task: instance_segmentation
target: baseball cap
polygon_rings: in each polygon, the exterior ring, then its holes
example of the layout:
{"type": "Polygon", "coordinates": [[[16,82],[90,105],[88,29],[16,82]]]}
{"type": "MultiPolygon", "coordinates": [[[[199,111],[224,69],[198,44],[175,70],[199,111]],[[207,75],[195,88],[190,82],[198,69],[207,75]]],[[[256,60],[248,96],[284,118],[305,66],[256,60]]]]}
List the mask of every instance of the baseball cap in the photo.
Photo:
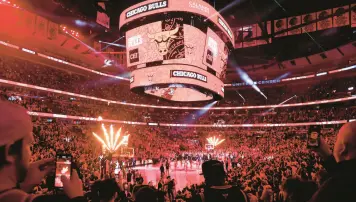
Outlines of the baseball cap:
{"type": "Polygon", "coordinates": [[[18,105],[5,101],[0,101],[0,114],[1,112],[0,119],[0,146],[12,144],[18,140],[22,139],[27,136],[31,134],[32,130],[32,122],[30,117],[28,114],[26,109],[18,105]]]}
{"type": "Polygon", "coordinates": [[[202,171],[201,175],[210,176],[214,175],[219,176],[225,176],[224,166],[222,162],[215,160],[211,160],[204,162],[202,165],[202,171]]]}

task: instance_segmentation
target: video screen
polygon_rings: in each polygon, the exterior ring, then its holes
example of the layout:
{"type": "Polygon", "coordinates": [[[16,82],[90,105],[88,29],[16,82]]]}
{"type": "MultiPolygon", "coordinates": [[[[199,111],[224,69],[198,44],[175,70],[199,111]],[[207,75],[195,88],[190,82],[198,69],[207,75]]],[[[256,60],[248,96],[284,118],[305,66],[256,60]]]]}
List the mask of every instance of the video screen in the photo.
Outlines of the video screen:
{"type": "Polygon", "coordinates": [[[182,84],[171,84],[167,87],[154,86],[146,87],[145,89],[145,93],[148,94],[163,98],[164,99],[178,101],[182,102],[195,101],[197,100],[202,101],[207,101],[213,99],[212,95],[207,93],[207,95],[191,86],[187,86],[182,84]]]}
{"type": "Polygon", "coordinates": [[[131,83],[130,85],[131,89],[140,88],[144,88],[145,93],[169,100],[174,101],[188,102],[189,101],[205,101],[214,99],[212,93],[222,96],[224,95],[224,84],[219,78],[199,68],[186,65],[162,65],[153,67],[136,69],[131,75],[131,83]]]}
{"type": "Polygon", "coordinates": [[[185,58],[184,34],[184,30],[182,20],[176,19],[172,19],[172,21],[161,21],[148,24],[131,30],[126,33],[127,46],[128,60],[128,66],[131,66],[150,62],[167,60],[185,58]]]}
{"type": "MultiPolygon", "coordinates": [[[[222,31],[233,45],[235,40],[233,33],[230,27],[223,18],[218,11],[217,11],[208,3],[204,1],[198,0],[152,0],[148,1],[144,1],[140,3],[134,5],[126,9],[121,13],[119,23],[119,27],[120,29],[124,26],[129,24],[137,20],[144,20],[144,18],[148,16],[152,16],[158,14],[163,14],[168,15],[172,12],[183,12],[186,14],[191,14],[196,16],[200,16],[211,21],[214,25],[222,31]]],[[[206,34],[206,30],[202,31],[206,34]]],[[[167,31],[166,29],[163,31],[167,31]]]]}
{"type": "Polygon", "coordinates": [[[228,53],[224,54],[225,46],[224,42],[212,30],[208,29],[208,33],[203,32],[194,26],[183,24],[183,19],[175,18],[169,19],[171,20],[160,21],[141,26],[131,30],[126,33],[127,62],[129,67],[136,66],[138,68],[147,66],[145,64],[153,62],[160,62],[163,64],[186,64],[206,70],[210,67],[220,75],[223,69],[227,69],[225,65],[228,53]],[[209,51],[213,53],[211,58],[207,61],[206,56],[209,51]]]}
{"type": "Polygon", "coordinates": [[[224,88],[222,80],[225,76],[227,63],[228,51],[223,41],[215,32],[208,28],[198,28],[189,24],[185,24],[182,18],[177,17],[151,23],[135,28],[126,32],[126,42],[128,66],[132,71],[130,81],[130,85],[131,89],[138,88],[142,88],[144,93],[155,96],[174,101],[204,101],[211,100],[217,97],[224,98],[224,88]]]}
{"type": "Polygon", "coordinates": [[[61,176],[64,175],[68,178],[70,178],[71,174],[71,160],[72,162],[71,156],[63,155],[59,155],[58,157],[57,155],[56,163],[55,180],[55,187],[63,187],[63,184],[61,180],[61,176]]]}
{"type": "Polygon", "coordinates": [[[222,78],[225,78],[225,73],[227,66],[228,50],[225,44],[221,38],[214,32],[209,28],[208,28],[205,46],[203,64],[211,68],[218,73],[218,77],[222,78]]]}

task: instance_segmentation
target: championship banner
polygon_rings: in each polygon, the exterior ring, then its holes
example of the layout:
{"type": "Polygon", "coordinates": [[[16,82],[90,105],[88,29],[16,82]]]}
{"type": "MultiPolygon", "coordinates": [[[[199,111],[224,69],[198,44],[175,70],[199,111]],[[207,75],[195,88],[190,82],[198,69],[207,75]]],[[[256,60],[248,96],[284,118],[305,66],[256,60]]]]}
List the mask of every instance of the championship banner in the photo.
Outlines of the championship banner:
{"type": "MultiPolygon", "coordinates": [[[[296,16],[292,17],[289,17],[288,20],[288,29],[301,25],[301,16],[296,16]]],[[[288,35],[292,35],[301,34],[301,28],[296,28],[298,29],[295,29],[288,31],[288,35]]]]}
{"type": "MultiPolygon", "coordinates": [[[[99,12],[98,10],[97,14],[97,18],[96,22],[101,25],[109,29],[110,27],[110,18],[106,13],[102,12],[99,12]]],[[[106,10],[105,5],[105,3],[103,2],[99,2],[98,5],[99,6],[104,10],[106,10]]]]}
{"type": "Polygon", "coordinates": [[[313,32],[317,30],[317,23],[315,22],[311,23],[309,22],[316,21],[317,17],[317,13],[310,13],[308,14],[302,15],[302,24],[308,24],[303,27],[302,26],[302,31],[303,33],[308,32],[313,32]]]}
{"type": "Polygon", "coordinates": [[[252,24],[254,25],[244,26],[243,29],[243,47],[245,48],[249,47],[256,46],[256,40],[252,40],[255,38],[256,38],[256,28],[257,24],[252,24]]]}
{"type": "Polygon", "coordinates": [[[352,27],[356,27],[356,4],[351,4],[351,10],[350,8],[351,18],[351,25],[352,27]]]}
{"type": "Polygon", "coordinates": [[[239,28],[236,28],[233,30],[235,34],[235,48],[242,48],[243,46],[243,28],[241,27],[237,27],[239,28]]]}
{"type": "MultiPolygon", "coordinates": [[[[266,31],[267,29],[267,34],[270,35],[271,33],[271,21],[267,21],[269,22],[262,22],[262,26],[263,26],[266,31]]],[[[261,37],[263,34],[261,27],[257,24],[256,29],[256,37],[261,37]]],[[[267,44],[267,40],[263,39],[259,39],[257,40],[256,41],[256,45],[262,45],[267,44]]],[[[272,42],[271,37],[268,38],[268,43],[271,43],[272,42]]]]}
{"type": "Polygon", "coordinates": [[[23,10],[17,9],[18,17],[16,24],[17,30],[20,33],[24,35],[27,34],[27,35],[31,35],[34,33],[35,27],[35,15],[25,10],[23,10]]]}
{"type": "Polygon", "coordinates": [[[329,10],[319,11],[317,14],[318,20],[317,24],[317,28],[318,30],[322,30],[332,28],[332,17],[328,17],[326,16],[331,16],[332,14],[332,9],[327,9],[329,10]]]}
{"type": "MultiPolygon", "coordinates": [[[[285,19],[274,20],[274,33],[276,33],[287,29],[287,18],[283,18],[285,19]]],[[[287,32],[282,32],[284,33],[276,34],[275,37],[278,37],[287,36],[287,32]]]]}
{"type": "Polygon", "coordinates": [[[0,3],[0,9],[1,7],[0,13],[1,11],[0,16],[2,20],[0,21],[0,25],[2,30],[7,30],[8,32],[12,32],[16,33],[19,32],[19,28],[20,14],[19,16],[20,9],[16,9],[9,6],[2,6],[0,3]]]}
{"type": "Polygon", "coordinates": [[[45,38],[47,37],[47,32],[48,20],[40,16],[37,16],[36,21],[36,29],[35,31],[37,36],[45,38]]]}
{"type": "Polygon", "coordinates": [[[334,16],[333,17],[333,27],[337,27],[346,26],[350,24],[349,15],[349,11],[347,11],[349,8],[348,4],[347,6],[340,7],[336,8],[333,9],[334,16]]]}
{"type": "Polygon", "coordinates": [[[30,12],[24,10],[23,13],[24,11],[24,19],[25,29],[31,34],[33,34],[35,32],[36,22],[35,24],[36,20],[36,15],[30,12]]]}
{"type": "Polygon", "coordinates": [[[59,32],[59,25],[56,23],[49,21],[48,26],[48,31],[47,35],[48,39],[52,40],[56,40],[58,36],[59,32]]]}
{"type": "Polygon", "coordinates": [[[15,9],[15,12],[13,17],[12,18],[12,22],[14,23],[13,26],[14,24],[16,28],[19,32],[21,30],[22,31],[24,30],[24,26],[25,18],[23,10],[17,9],[15,9]]]}

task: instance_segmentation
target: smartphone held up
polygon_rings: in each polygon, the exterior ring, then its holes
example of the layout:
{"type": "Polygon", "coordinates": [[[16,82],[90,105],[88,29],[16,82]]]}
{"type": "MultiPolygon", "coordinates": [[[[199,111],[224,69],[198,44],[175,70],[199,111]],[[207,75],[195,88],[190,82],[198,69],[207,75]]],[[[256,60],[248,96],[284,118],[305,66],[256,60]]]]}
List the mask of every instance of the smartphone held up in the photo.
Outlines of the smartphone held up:
{"type": "Polygon", "coordinates": [[[309,127],[307,141],[307,147],[310,148],[318,148],[320,145],[321,126],[317,125],[313,126],[315,125],[309,127]]]}
{"type": "Polygon", "coordinates": [[[63,184],[61,180],[61,176],[63,175],[69,178],[71,177],[72,165],[72,156],[69,154],[57,154],[56,157],[56,164],[55,179],[54,186],[59,189],[63,188],[63,184]]]}

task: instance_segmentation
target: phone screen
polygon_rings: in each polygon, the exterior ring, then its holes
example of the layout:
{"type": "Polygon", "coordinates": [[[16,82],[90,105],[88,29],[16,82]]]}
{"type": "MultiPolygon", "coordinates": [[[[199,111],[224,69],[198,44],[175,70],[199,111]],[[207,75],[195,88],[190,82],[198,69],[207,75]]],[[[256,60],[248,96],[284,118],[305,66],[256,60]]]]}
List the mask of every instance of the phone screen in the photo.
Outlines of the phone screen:
{"type": "Polygon", "coordinates": [[[61,180],[61,176],[64,175],[68,178],[72,177],[71,176],[71,170],[72,170],[71,166],[72,160],[72,156],[70,155],[63,154],[61,155],[57,155],[56,158],[56,162],[55,181],[55,187],[58,188],[62,188],[63,186],[63,184],[61,180]]]}
{"type": "Polygon", "coordinates": [[[320,133],[321,129],[320,126],[312,126],[309,128],[308,135],[308,139],[307,141],[308,147],[319,147],[320,137],[320,133]]]}

